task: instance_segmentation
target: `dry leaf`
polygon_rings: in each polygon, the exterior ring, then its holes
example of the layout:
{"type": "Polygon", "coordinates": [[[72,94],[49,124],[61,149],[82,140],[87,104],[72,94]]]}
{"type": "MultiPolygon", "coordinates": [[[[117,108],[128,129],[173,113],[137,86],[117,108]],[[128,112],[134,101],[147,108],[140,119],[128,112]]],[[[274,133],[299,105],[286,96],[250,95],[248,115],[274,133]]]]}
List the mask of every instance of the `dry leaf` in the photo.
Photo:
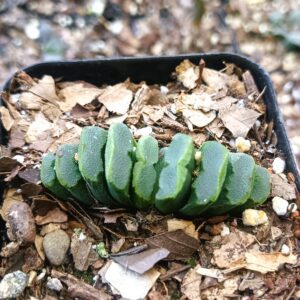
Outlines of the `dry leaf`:
{"type": "Polygon", "coordinates": [[[153,268],[142,275],[125,268],[122,266],[114,262],[111,262],[108,267],[104,275],[104,280],[120,293],[122,297],[133,300],[144,299],[149,291],[155,283],[160,275],[160,273],[153,268]]]}
{"type": "Polygon", "coordinates": [[[117,241],[113,241],[111,247],[111,253],[116,253],[120,251],[125,242],[125,239],[123,238],[118,239],[117,241]]]}
{"type": "Polygon", "coordinates": [[[272,174],[271,177],[271,196],[274,197],[276,196],[284,198],[286,200],[291,200],[296,199],[296,191],[295,186],[293,183],[289,183],[285,174],[279,173],[281,174],[272,174]]]}
{"type": "Polygon", "coordinates": [[[61,210],[57,207],[53,209],[48,211],[46,214],[47,215],[40,216],[42,215],[38,215],[35,217],[35,221],[37,225],[44,225],[50,223],[62,223],[67,222],[68,218],[67,214],[61,210]]]}
{"type": "Polygon", "coordinates": [[[146,84],[142,84],[141,88],[135,93],[134,99],[132,102],[132,109],[129,114],[133,114],[141,112],[142,108],[147,104],[151,96],[151,90],[146,84]]]}
{"type": "Polygon", "coordinates": [[[22,170],[18,172],[18,176],[22,179],[26,181],[31,183],[36,184],[40,182],[40,170],[36,168],[27,167],[29,168],[22,169],[22,170]]]}
{"type": "Polygon", "coordinates": [[[10,131],[14,123],[14,119],[11,116],[9,111],[6,107],[2,106],[0,108],[0,116],[2,124],[6,131],[10,131]]]}
{"type": "Polygon", "coordinates": [[[212,269],[204,268],[200,266],[199,266],[197,267],[196,268],[196,272],[201,275],[203,276],[207,276],[209,277],[218,279],[219,282],[221,282],[225,280],[225,278],[221,270],[217,269],[212,269]]]}
{"type": "Polygon", "coordinates": [[[43,237],[39,235],[36,235],[35,237],[35,241],[34,241],[36,249],[39,255],[44,262],[45,259],[45,254],[43,246],[43,237]]]}
{"type": "Polygon", "coordinates": [[[156,122],[162,119],[164,115],[164,112],[161,106],[152,106],[148,105],[143,108],[142,112],[145,122],[148,123],[147,120],[148,119],[153,120],[151,121],[156,122]]]}
{"type": "Polygon", "coordinates": [[[202,78],[201,78],[208,86],[213,88],[216,92],[222,90],[226,91],[228,88],[227,89],[227,84],[229,77],[228,75],[212,69],[206,68],[204,68],[202,72],[202,78]]]}
{"type": "Polygon", "coordinates": [[[254,253],[246,252],[245,255],[246,269],[258,272],[264,274],[268,272],[274,272],[278,270],[281,265],[286,263],[289,264],[296,264],[297,260],[297,255],[295,255],[291,254],[287,256],[279,252],[273,253],[260,253],[262,252],[254,253]]]}
{"type": "Polygon", "coordinates": [[[196,272],[196,270],[199,265],[195,267],[197,268],[190,269],[186,274],[183,279],[181,286],[181,292],[190,300],[201,300],[201,291],[200,287],[201,281],[202,276],[196,272]]]}
{"type": "Polygon", "coordinates": [[[201,296],[205,299],[228,299],[232,298],[227,296],[231,296],[236,294],[235,293],[238,289],[240,283],[241,277],[240,273],[239,274],[227,279],[223,282],[223,286],[221,285],[214,286],[206,289],[202,291],[201,296]]]}
{"type": "Polygon", "coordinates": [[[41,108],[43,104],[43,102],[42,98],[30,92],[22,92],[20,95],[19,99],[20,105],[23,109],[31,110],[35,110],[39,111],[41,108]]]}
{"type": "Polygon", "coordinates": [[[95,288],[89,284],[86,283],[69,274],[60,272],[53,269],[52,269],[51,273],[51,277],[57,278],[61,281],[68,286],[68,292],[71,298],[79,298],[83,300],[111,300],[112,296],[101,290],[95,288]]]}
{"type": "Polygon", "coordinates": [[[225,110],[223,110],[219,112],[219,117],[222,121],[227,129],[232,133],[234,137],[246,137],[249,131],[256,121],[260,115],[261,114],[251,109],[240,107],[236,105],[235,105],[230,108],[231,109],[225,110]]]}
{"type": "Polygon", "coordinates": [[[212,100],[212,96],[209,94],[200,90],[196,90],[189,94],[182,93],[176,102],[176,109],[180,111],[181,109],[190,107],[196,110],[200,109],[204,112],[208,112],[213,109],[214,109],[215,103],[216,101],[212,100]]]}
{"type": "Polygon", "coordinates": [[[118,263],[122,265],[122,266],[140,274],[143,274],[149,270],[159,261],[165,258],[169,255],[170,252],[166,249],[162,248],[155,248],[153,249],[148,249],[144,251],[135,254],[116,256],[112,257],[113,260],[118,263]]]}
{"type": "Polygon", "coordinates": [[[198,238],[198,232],[196,231],[194,223],[190,221],[178,219],[173,218],[175,219],[171,219],[167,220],[168,231],[174,231],[180,229],[181,229],[188,235],[197,240],[198,238]]]}
{"type": "Polygon", "coordinates": [[[73,257],[75,268],[80,271],[86,271],[90,265],[93,265],[99,258],[99,257],[97,253],[93,248],[92,240],[91,239],[87,237],[83,238],[79,237],[75,234],[73,234],[71,244],[71,253],[73,257]]]}
{"type": "Polygon", "coordinates": [[[207,127],[207,129],[217,136],[219,138],[221,138],[223,134],[225,129],[223,124],[221,120],[219,118],[215,118],[213,122],[210,123],[207,127]]]}
{"type": "Polygon", "coordinates": [[[98,98],[99,102],[101,103],[111,112],[118,113],[116,114],[122,115],[128,112],[130,104],[133,98],[133,92],[127,88],[125,83],[120,83],[115,85],[106,87],[103,91],[103,92],[98,98]]]}
{"type": "Polygon", "coordinates": [[[182,110],[182,114],[184,118],[185,118],[189,121],[195,126],[200,128],[206,126],[214,120],[216,116],[216,112],[215,111],[211,111],[207,113],[205,113],[199,110],[189,109],[188,110],[187,108],[182,110]]]}
{"type": "Polygon", "coordinates": [[[9,157],[5,156],[4,156],[0,158],[0,173],[3,173],[10,172],[16,167],[21,165],[18,161],[9,157]]]}
{"type": "Polygon", "coordinates": [[[126,114],[119,116],[113,116],[106,119],[105,118],[105,123],[108,125],[110,125],[114,123],[122,123],[127,119],[128,115],[127,112],[126,114]]]}
{"type": "Polygon", "coordinates": [[[57,102],[61,99],[59,99],[56,93],[55,81],[54,81],[53,77],[52,77],[48,75],[44,75],[42,79],[38,80],[38,83],[34,84],[29,90],[29,92],[33,93],[33,94],[38,96],[43,99],[48,101],[57,106],[57,102]]]}
{"type": "Polygon", "coordinates": [[[251,234],[241,231],[237,230],[234,232],[232,232],[228,235],[222,238],[222,245],[219,249],[215,249],[213,253],[214,261],[216,265],[220,268],[230,268],[232,265],[232,263],[244,257],[246,249],[253,243],[255,242],[255,236],[251,234]]]}
{"type": "Polygon", "coordinates": [[[47,139],[47,135],[45,135],[45,132],[50,132],[53,127],[53,124],[48,121],[44,116],[42,113],[37,113],[34,120],[30,125],[25,136],[25,139],[27,143],[32,143],[36,141],[45,140],[47,139]]]}
{"type": "Polygon", "coordinates": [[[178,81],[180,81],[186,88],[191,89],[195,88],[197,85],[197,81],[199,78],[199,67],[196,66],[188,60],[187,59],[182,62],[176,67],[176,74],[178,81]]]}
{"type": "Polygon", "coordinates": [[[159,248],[161,247],[169,250],[170,254],[167,259],[176,259],[180,260],[188,259],[192,256],[194,252],[198,250],[199,246],[199,242],[195,239],[186,234],[182,229],[174,231],[163,233],[146,239],[146,243],[154,247],[159,248]]]}
{"type": "Polygon", "coordinates": [[[63,112],[70,111],[77,103],[83,106],[91,102],[99,96],[103,91],[104,90],[100,89],[93,85],[85,82],[75,82],[60,90],[59,95],[62,100],[58,102],[60,108],[63,112]]]}

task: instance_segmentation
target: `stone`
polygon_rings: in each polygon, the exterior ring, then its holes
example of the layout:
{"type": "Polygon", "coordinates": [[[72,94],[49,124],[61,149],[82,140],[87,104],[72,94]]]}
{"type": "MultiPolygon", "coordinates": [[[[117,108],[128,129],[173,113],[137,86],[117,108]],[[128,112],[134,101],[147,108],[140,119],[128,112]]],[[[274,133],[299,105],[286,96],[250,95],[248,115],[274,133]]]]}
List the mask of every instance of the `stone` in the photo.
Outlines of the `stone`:
{"type": "Polygon", "coordinates": [[[288,202],[288,201],[280,197],[277,197],[277,196],[272,199],[272,207],[274,211],[275,211],[278,216],[282,216],[286,215],[289,203],[288,202]]]}
{"type": "Polygon", "coordinates": [[[281,253],[287,256],[290,254],[290,249],[288,245],[284,244],[283,244],[281,249],[281,253]]]}
{"type": "Polygon", "coordinates": [[[15,271],[4,276],[3,279],[0,284],[0,299],[15,298],[19,297],[27,286],[28,278],[26,274],[21,271],[15,271]]]}
{"type": "Polygon", "coordinates": [[[35,239],[36,233],[36,228],[34,218],[30,208],[28,204],[20,201],[19,203],[15,203],[10,206],[8,214],[8,235],[11,240],[16,241],[25,242],[29,242],[33,243],[35,239]]]}
{"type": "Polygon", "coordinates": [[[279,157],[278,157],[274,159],[272,166],[273,170],[276,174],[283,173],[283,172],[285,168],[285,161],[279,157]]]}
{"type": "Polygon", "coordinates": [[[246,209],[243,213],[242,217],[243,223],[244,225],[249,226],[256,226],[264,224],[268,222],[268,218],[266,213],[264,211],[260,210],[250,209],[246,209]]]}
{"type": "Polygon", "coordinates": [[[235,146],[238,152],[246,152],[250,150],[251,146],[251,145],[250,141],[242,137],[238,137],[235,141],[235,146]]]}
{"type": "Polygon", "coordinates": [[[48,278],[47,285],[48,288],[55,291],[60,292],[62,290],[63,286],[61,282],[58,278],[48,278]]]}
{"type": "Polygon", "coordinates": [[[43,242],[43,247],[47,258],[52,265],[61,265],[63,262],[70,245],[70,239],[66,232],[60,229],[49,233],[45,235],[43,242]]]}

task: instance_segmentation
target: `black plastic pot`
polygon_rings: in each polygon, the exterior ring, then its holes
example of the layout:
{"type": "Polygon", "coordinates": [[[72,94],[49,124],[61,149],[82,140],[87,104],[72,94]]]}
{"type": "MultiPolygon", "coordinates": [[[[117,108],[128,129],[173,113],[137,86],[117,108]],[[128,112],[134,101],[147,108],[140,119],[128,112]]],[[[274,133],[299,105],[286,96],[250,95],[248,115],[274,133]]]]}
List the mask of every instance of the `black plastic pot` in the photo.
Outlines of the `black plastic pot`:
{"type": "MultiPolygon", "coordinates": [[[[35,64],[24,69],[25,72],[34,77],[39,78],[46,74],[67,81],[83,80],[96,85],[109,84],[113,84],[124,81],[129,77],[134,82],[146,81],[149,84],[157,83],[164,84],[170,81],[170,77],[176,66],[184,59],[188,59],[197,65],[202,57],[205,61],[207,67],[219,70],[225,67],[223,61],[233,63],[239,67],[250,71],[260,91],[266,88],[263,97],[267,107],[267,118],[274,121],[274,126],[278,139],[278,148],[285,157],[286,161],[287,170],[295,175],[297,187],[300,189],[300,178],[299,173],[291,147],[288,139],[281,112],[280,112],[271,80],[266,71],[257,64],[247,58],[239,55],[227,53],[220,53],[216,54],[195,54],[159,57],[114,58],[107,58],[92,60],[62,62],[50,62],[35,64]]],[[[9,90],[10,78],[4,86],[4,90],[9,90]]],[[[5,134],[2,128],[1,133],[1,143],[5,134]]]]}

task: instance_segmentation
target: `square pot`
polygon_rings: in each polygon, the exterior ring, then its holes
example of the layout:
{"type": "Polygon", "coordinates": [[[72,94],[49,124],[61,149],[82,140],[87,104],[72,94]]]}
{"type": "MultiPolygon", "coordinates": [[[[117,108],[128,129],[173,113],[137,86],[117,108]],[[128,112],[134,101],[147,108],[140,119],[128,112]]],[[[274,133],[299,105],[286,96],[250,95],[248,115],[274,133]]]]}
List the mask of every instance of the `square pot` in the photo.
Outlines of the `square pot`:
{"type": "MultiPolygon", "coordinates": [[[[274,129],[277,135],[278,140],[277,149],[284,155],[286,162],[286,170],[293,173],[295,177],[297,187],[300,191],[300,178],[297,166],[286,131],[282,115],[277,102],[275,92],[270,77],[264,69],[249,59],[239,55],[227,53],[215,53],[211,54],[192,54],[171,56],[119,58],[106,58],[94,60],[63,61],[39,63],[22,69],[32,77],[40,78],[44,75],[50,75],[55,78],[60,78],[64,81],[69,81],[82,80],[93,84],[99,86],[103,84],[114,84],[125,81],[128,77],[135,83],[145,81],[149,84],[165,84],[171,80],[171,74],[179,63],[185,59],[189,59],[193,64],[198,64],[200,59],[204,59],[207,67],[218,70],[224,68],[223,62],[234,63],[236,66],[250,71],[260,92],[265,88],[263,98],[267,108],[267,115],[268,121],[274,120],[274,129]]],[[[0,138],[1,143],[5,143],[5,132],[1,127],[0,138]]],[[[3,88],[5,91],[9,89],[11,78],[5,84],[3,88]]]]}

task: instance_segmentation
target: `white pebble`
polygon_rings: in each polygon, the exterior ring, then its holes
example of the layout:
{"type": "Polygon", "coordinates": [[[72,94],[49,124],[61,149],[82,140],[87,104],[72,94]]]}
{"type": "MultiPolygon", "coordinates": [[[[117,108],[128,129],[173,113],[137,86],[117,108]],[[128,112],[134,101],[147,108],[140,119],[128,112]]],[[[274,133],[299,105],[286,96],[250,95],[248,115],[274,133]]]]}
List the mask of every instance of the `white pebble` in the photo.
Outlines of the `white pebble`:
{"type": "Polygon", "coordinates": [[[152,127],[148,126],[146,127],[144,127],[136,130],[134,134],[134,135],[139,137],[143,136],[147,136],[151,134],[152,132],[152,127]]]}
{"type": "Polygon", "coordinates": [[[249,226],[256,226],[264,224],[268,222],[268,218],[266,213],[264,211],[260,210],[250,209],[246,209],[243,213],[242,217],[243,223],[244,225],[249,226]]]}
{"type": "Polygon", "coordinates": [[[61,281],[57,278],[51,278],[49,279],[48,277],[47,286],[50,289],[58,292],[62,290],[63,287],[61,281]]]}
{"type": "Polygon", "coordinates": [[[281,253],[285,255],[289,255],[290,254],[290,250],[289,246],[288,246],[285,244],[283,244],[281,249],[281,253]]]}
{"type": "Polygon", "coordinates": [[[25,157],[22,155],[16,155],[12,158],[22,164],[24,163],[25,157]]]}
{"type": "Polygon", "coordinates": [[[170,91],[169,90],[168,87],[162,85],[161,87],[160,85],[160,89],[161,93],[166,94],[170,91]]]}
{"type": "Polygon", "coordinates": [[[278,216],[282,216],[286,215],[289,203],[288,202],[288,201],[280,197],[277,197],[277,196],[272,199],[272,205],[273,209],[276,213],[278,216]]]}
{"type": "Polygon", "coordinates": [[[230,234],[230,229],[229,228],[225,223],[223,227],[223,228],[220,234],[222,238],[223,237],[226,236],[230,234]]]}
{"type": "Polygon", "coordinates": [[[251,146],[251,145],[250,141],[242,137],[238,137],[235,141],[235,146],[238,152],[246,152],[250,150],[251,146]]]}
{"type": "Polygon", "coordinates": [[[273,162],[272,167],[274,172],[278,174],[279,173],[283,173],[283,172],[285,168],[285,161],[279,157],[277,157],[273,162]]]}
{"type": "Polygon", "coordinates": [[[295,203],[290,203],[288,207],[288,211],[292,213],[293,212],[297,211],[298,209],[297,204],[295,203]]]}

